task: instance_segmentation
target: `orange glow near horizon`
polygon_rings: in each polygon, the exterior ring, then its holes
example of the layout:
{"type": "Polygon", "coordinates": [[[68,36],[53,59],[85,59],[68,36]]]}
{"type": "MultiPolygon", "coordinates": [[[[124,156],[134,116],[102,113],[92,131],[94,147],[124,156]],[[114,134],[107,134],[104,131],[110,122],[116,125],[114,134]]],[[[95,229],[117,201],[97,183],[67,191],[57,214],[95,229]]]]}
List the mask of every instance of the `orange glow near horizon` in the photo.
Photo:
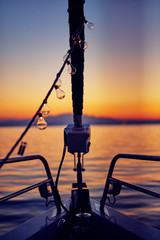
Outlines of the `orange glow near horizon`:
{"type": "MultiPolygon", "coordinates": [[[[133,77],[126,76],[130,82],[123,85],[122,77],[116,75],[111,82],[113,76],[105,70],[104,73],[93,73],[89,67],[89,70],[85,71],[84,86],[84,105],[83,114],[91,116],[100,117],[122,119],[160,119],[160,107],[159,82],[152,86],[149,80],[142,84],[141,82],[133,82],[133,77]],[[90,85],[90,79],[92,83],[90,85]]],[[[21,91],[22,85],[16,87],[16,91],[2,92],[0,96],[1,105],[0,106],[0,119],[26,119],[30,118],[34,115],[51,85],[48,84],[44,89],[44,85],[38,87],[33,84],[31,89],[29,86],[25,86],[25,92],[21,91]]],[[[72,107],[71,90],[70,77],[65,73],[61,79],[64,79],[62,88],[66,93],[66,97],[60,101],[56,97],[55,89],[51,94],[48,100],[48,104],[50,108],[52,117],[58,115],[72,113],[72,107]]],[[[38,75],[38,79],[40,79],[41,75],[38,75]]]]}
{"type": "MultiPolygon", "coordinates": [[[[143,107],[141,103],[127,103],[129,104],[116,103],[108,104],[104,102],[103,103],[91,101],[88,103],[84,104],[83,115],[98,117],[106,118],[121,119],[141,119],[148,120],[146,119],[155,120],[160,119],[159,107],[159,103],[155,104],[154,109],[152,105],[153,104],[144,104],[143,107]]],[[[39,107],[38,104],[32,105],[32,106],[28,104],[29,105],[22,103],[24,104],[18,107],[16,105],[11,107],[7,106],[6,110],[1,108],[1,115],[0,120],[7,119],[31,119],[39,107]]],[[[55,104],[48,104],[51,110],[50,115],[54,117],[55,116],[62,114],[72,114],[73,112],[71,102],[68,104],[63,100],[58,104],[57,102],[55,106],[53,105],[55,104]]]]}
{"type": "MultiPolygon", "coordinates": [[[[85,7],[86,16],[91,18],[95,24],[95,30],[91,31],[85,30],[85,38],[88,43],[88,47],[85,51],[84,90],[84,105],[83,114],[91,116],[99,117],[123,119],[160,119],[160,96],[159,92],[160,86],[160,70],[159,66],[160,58],[159,44],[160,40],[160,16],[158,11],[159,7],[159,3],[139,2],[138,4],[133,1],[129,1],[124,5],[123,3],[114,1],[107,2],[105,1],[101,4],[88,0],[85,7]],[[93,12],[89,11],[91,5],[93,12]],[[143,8],[143,13],[139,10],[143,8]]],[[[2,23],[0,27],[2,34],[0,64],[1,83],[0,100],[0,119],[24,119],[32,118],[46,95],[63,63],[63,57],[69,48],[67,18],[68,16],[66,12],[67,6],[59,2],[51,3],[51,8],[45,8],[41,3],[38,8],[34,5],[32,1],[25,6],[24,2],[14,5],[11,1],[6,4],[2,3],[2,23]],[[37,12],[36,19],[33,12],[37,12]],[[42,19],[42,11],[45,17],[42,19]],[[30,12],[30,8],[35,10],[30,12]]],[[[66,97],[62,100],[57,100],[54,89],[48,100],[52,116],[63,114],[72,113],[71,83],[70,76],[65,68],[61,77],[62,83],[62,89],[66,92],[66,97]]]]}
{"type": "MultiPolygon", "coordinates": [[[[127,85],[125,87],[120,85],[115,90],[115,84],[117,85],[116,81],[110,81],[111,77],[104,73],[103,76],[101,72],[100,81],[95,81],[99,76],[89,71],[85,73],[84,86],[84,105],[83,114],[90,116],[110,118],[121,119],[160,119],[160,112],[159,108],[160,104],[160,98],[158,89],[151,88],[150,84],[145,83],[143,88],[135,84],[131,86],[127,85]],[[91,86],[88,79],[92,79],[93,83],[91,88],[91,86]]],[[[28,119],[32,118],[35,113],[42,102],[43,98],[46,94],[50,86],[48,83],[48,88],[43,89],[43,91],[39,88],[37,92],[33,92],[36,87],[30,89],[26,87],[26,92],[21,92],[17,86],[17,94],[11,91],[7,96],[3,95],[3,91],[0,97],[0,101],[4,103],[0,107],[0,119],[28,119]]],[[[48,100],[48,104],[51,111],[50,115],[55,116],[62,114],[72,113],[72,102],[71,95],[70,76],[64,76],[64,79],[68,78],[63,84],[63,89],[66,93],[66,97],[62,100],[58,100],[54,89],[51,95],[48,100]]]]}

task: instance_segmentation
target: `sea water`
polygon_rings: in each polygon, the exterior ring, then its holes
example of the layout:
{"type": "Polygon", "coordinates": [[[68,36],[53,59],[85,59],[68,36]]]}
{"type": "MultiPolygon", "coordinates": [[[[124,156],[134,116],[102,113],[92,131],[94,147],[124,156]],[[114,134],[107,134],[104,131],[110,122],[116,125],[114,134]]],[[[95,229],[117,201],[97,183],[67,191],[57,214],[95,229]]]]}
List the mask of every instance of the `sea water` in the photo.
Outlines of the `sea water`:
{"type": "MultiPolygon", "coordinates": [[[[110,162],[115,155],[119,153],[147,154],[152,155],[160,155],[160,125],[93,125],[91,128],[91,144],[89,153],[84,156],[85,171],[83,174],[83,181],[86,182],[90,192],[90,196],[98,200],[101,198],[110,162]]],[[[64,126],[52,126],[42,131],[37,129],[36,127],[32,127],[23,140],[27,142],[27,146],[24,155],[34,155],[36,154],[44,156],[48,161],[54,180],[55,180],[63,149],[64,140],[63,138],[64,126]]],[[[1,235],[41,212],[46,210],[45,200],[41,198],[37,189],[35,189],[6,202],[0,205],[0,235],[1,235]]],[[[159,219],[160,211],[160,205],[159,200],[122,186],[121,194],[117,196],[116,202],[112,207],[126,214],[142,221],[147,224],[160,229],[160,223],[159,219]]],[[[44,180],[46,177],[42,163],[39,160],[26,162],[4,165],[0,172],[0,195],[1,197],[28,186],[44,180]]],[[[114,176],[122,180],[148,189],[160,193],[160,162],[146,162],[138,160],[119,159],[116,164],[114,176]]],[[[70,196],[71,186],[72,182],[76,182],[76,174],[73,170],[74,164],[73,155],[66,153],[59,180],[58,188],[63,199],[70,196]]],[[[0,158],[4,158],[24,129],[24,127],[4,127],[0,129],[0,158]]],[[[17,147],[11,157],[17,157],[18,148],[17,147]]],[[[51,207],[55,204],[51,203],[49,207],[51,207]]],[[[110,205],[107,201],[105,202],[110,205]]]]}

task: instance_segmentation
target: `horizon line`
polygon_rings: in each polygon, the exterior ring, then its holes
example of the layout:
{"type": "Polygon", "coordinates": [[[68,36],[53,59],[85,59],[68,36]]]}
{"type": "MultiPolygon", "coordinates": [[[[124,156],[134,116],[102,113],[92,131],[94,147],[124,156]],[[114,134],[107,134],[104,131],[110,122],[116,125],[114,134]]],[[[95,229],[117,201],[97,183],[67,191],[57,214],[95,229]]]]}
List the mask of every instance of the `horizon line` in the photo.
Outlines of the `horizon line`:
{"type": "MultiPolygon", "coordinates": [[[[109,116],[97,116],[93,115],[83,114],[82,117],[89,117],[99,119],[109,119],[113,120],[128,121],[160,121],[160,117],[158,118],[146,118],[144,117],[145,118],[138,117],[140,118],[135,117],[137,118],[131,117],[133,118],[129,117],[128,118],[126,117],[122,118],[109,116]]],[[[0,121],[16,120],[19,121],[28,120],[32,119],[32,117],[28,117],[24,118],[20,117],[21,118],[17,117],[10,117],[6,118],[0,117],[0,121]]],[[[54,115],[45,116],[45,118],[51,117],[55,118],[56,117],[68,115],[72,115],[73,117],[73,114],[71,113],[64,113],[60,114],[54,115]]]]}

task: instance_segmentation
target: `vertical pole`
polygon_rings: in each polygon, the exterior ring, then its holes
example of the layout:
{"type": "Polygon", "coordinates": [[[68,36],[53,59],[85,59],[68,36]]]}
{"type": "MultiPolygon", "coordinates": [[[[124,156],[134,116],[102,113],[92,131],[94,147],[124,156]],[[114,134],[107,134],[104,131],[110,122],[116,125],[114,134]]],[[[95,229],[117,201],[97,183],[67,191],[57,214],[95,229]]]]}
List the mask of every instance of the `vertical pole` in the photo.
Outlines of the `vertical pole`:
{"type": "MultiPolygon", "coordinates": [[[[83,99],[83,81],[84,61],[84,50],[80,47],[78,43],[77,43],[75,47],[75,49],[71,56],[71,62],[74,67],[76,67],[76,74],[75,74],[71,76],[72,88],[72,92],[73,110],[73,114],[74,126],[77,127],[81,127],[82,125],[82,119],[83,99]]],[[[85,2],[84,0],[68,0],[69,9],[68,7],[69,17],[70,37],[70,46],[72,46],[73,42],[72,36],[76,31],[77,29],[81,27],[84,22],[85,18],[84,17],[83,6],[85,2]]],[[[80,39],[84,41],[84,26],[83,28],[80,35],[80,39]]]]}
{"type": "Polygon", "coordinates": [[[78,191],[78,207],[81,208],[82,206],[81,207],[82,197],[82,175],[81,160],[81,153],[78,153],[78,157],[77,170],[77,177],[78,191]]]}

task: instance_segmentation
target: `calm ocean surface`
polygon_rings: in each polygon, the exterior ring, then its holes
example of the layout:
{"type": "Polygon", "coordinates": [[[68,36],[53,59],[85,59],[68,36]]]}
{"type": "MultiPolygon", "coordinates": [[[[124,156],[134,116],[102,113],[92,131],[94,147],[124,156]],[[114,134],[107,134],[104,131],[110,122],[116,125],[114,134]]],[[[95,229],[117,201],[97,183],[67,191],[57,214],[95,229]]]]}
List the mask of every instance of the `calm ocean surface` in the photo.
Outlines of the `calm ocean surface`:
{"type": "MultiPolygon", "coordinates": [[[[85,157],[85,167],[86,171],[84,172],[83,179],[87,184],[90,191],[90,195],[98,200],[101,198],[110,162],[114,155],[121,153],[126,153],[160,155],[160,125],[124,125],[120,126],[91,126],[91,143],[90,152],[85,157]]],[[[39,154],[44,156],[48,161],[55,181],[56,176],[63,149],[63,132],[64,126],[48,127],[45,131],[41,131],[34,127],[29,132],[24,139],[27,143],[27,147],[24,156],[27,155],[39,154]]],[[[13,228],[46,209],[44,199],[41,198],[37,189],[1,204],[0,213],[0,235],[13,228]]],[[[146,223],[160,229],[160,201],[152,197],[146,196],[144,194],[122,187],[121,194],[117,197],[117,201],[113,207],[124,213],[129,215],[146,223]]],[[[0,197],[27,186],[43,180],[45,176],[41,161],[28,162],[3,166],[0,175],[0,197]]],[[[120,179],[146,188],[160,193],[160,163],[127,160],[127,159],[118,160],[115,170],[115,176],[120,179]]],[[[59,189],[63,199],[66,195],[70,196],[71,183],[76,181],[76,174],[73,170],[73,156],[67,152],[59,180],[59,189]]],[[[6,128],[0,128],[0,158],[4,158],[22,132],[24,127],[8,127],[6,128]]],[[[17,156],[18,147],[12,156],[17,156]]],[[[54,205],[50,203],[51,207],[54,205]]]]}

